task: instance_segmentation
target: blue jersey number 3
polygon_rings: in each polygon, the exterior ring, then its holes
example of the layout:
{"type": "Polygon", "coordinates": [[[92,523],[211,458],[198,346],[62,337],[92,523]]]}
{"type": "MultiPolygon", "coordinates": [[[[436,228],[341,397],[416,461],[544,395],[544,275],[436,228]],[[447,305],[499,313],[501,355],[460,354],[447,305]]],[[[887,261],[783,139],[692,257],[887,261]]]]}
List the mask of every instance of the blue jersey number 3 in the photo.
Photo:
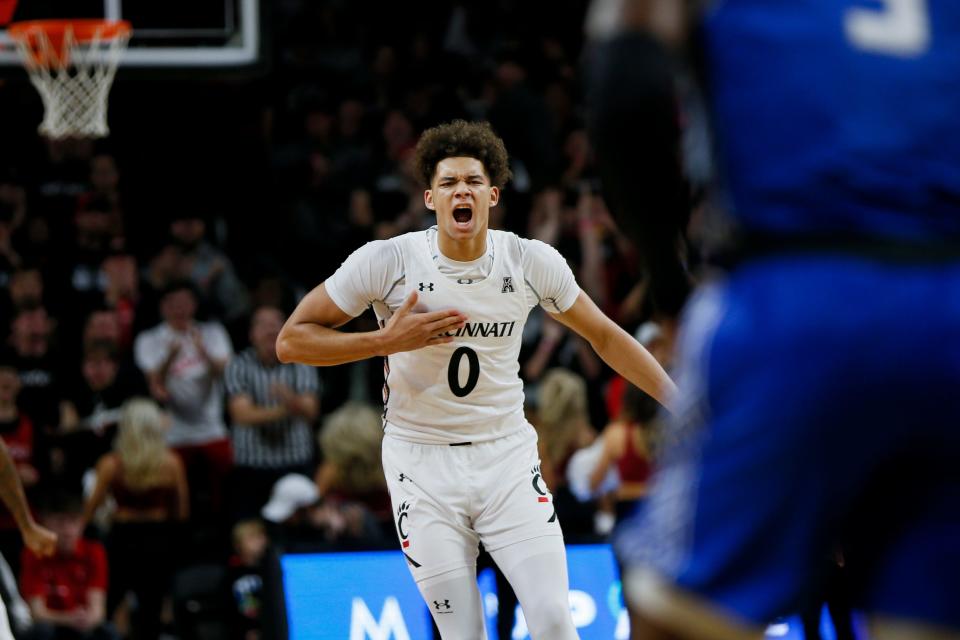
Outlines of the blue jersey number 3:
{"type": "Polygon", "coordinates": [[[931,37],[930,21],[927,0],[881,0],[882,8],[872,9],[864,7],[851,8],[846,11],[844,25],[847,38],[854,47],[872,53],[909,58],[920,56],[929,49],[931,37]]]}

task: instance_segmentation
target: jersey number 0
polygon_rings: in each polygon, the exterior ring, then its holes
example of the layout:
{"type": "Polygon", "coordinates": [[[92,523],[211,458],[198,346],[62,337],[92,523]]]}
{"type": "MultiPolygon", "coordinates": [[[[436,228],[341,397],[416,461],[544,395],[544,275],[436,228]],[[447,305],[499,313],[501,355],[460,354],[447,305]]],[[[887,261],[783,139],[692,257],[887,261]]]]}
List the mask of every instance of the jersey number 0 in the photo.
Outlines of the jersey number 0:
{"type": "Polygon", "coordinates": [[[468,347],[463,346],[456,349],[452,355],[450,361],[448,368],[448,380],[449,386],[453,394],[458,397],[464,397],[470,393],[475,387],[478,381],[480,372],[479,361],[478,357],[475,351],[468,347]],[[466,355],[468,362],[468,374],[466,384],[461,386],[459,372],[461,359],[466,355]]]}

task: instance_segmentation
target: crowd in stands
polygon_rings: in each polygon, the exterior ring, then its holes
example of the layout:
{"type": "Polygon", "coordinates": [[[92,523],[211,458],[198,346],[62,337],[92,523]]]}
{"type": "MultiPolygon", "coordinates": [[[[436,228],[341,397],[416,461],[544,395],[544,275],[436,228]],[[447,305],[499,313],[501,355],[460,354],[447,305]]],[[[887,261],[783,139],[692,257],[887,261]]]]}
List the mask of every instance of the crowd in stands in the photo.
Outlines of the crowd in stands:
{"type": "MultiPolygon", "coordinates": [[[[269,545],[338,549],[393,546],[396,534],[379,462],[381,363],[361,362],[325,370],[279,363],[272,345],[292,305],[362,243],[431,225],[412,166],[412,149],[424,128],[453,118],[488,119],[507,144],[515,177],[491,215],[491,226],[548,242],[570,261],[580,285],[604,311],[664,359],[636,253],[607,210],[598,188],[586,126],[579,70],[585,2],[552,2],[550,12],[566,12],[563,21],[542,21],[529,3],[429,3],[423,14],[376,2],[379,20],[363,18],[367,2],[276,2],[271,72],[219,88],[236,102],[219,101],[225,126],[200,103],[187,132],[157,119],[124,115],[123,71],[117,80],[114,135],[104,141],[40,139],[21,121],[20,153],[0,152],[0,430],[37,512],[60,536],[60,552],[44,561],[23,550],[12,519],[0,515],[0,551],[17,579],[0,581],[11,612],[22,596],[30,615],[13,616],[18,635],[34,638],[193,637],[179,622],[181,594],[205,569],[223,580],[230,623],[221,637],[258,638],[262,559],[269,545]],[[161,136],[147,127],[158,127],[174,140],[149,146],[161,136]]],[[[651,400],[625,388],[588,346],[536,307],[527,322],[521,359],[531,421],[540,432],[543,468],[568,539],[596,539],[609,533],[617,516],[642,497],[654,447],[651,400]]],[[[0,99],[23,103],[30,86],[0,83],[0,99]]],[[[348,324],[347,330],[375,329],[372,313],[348,324]]],[[[184,99],[196,87],[169,83],[167,91],[184,99]]]]}

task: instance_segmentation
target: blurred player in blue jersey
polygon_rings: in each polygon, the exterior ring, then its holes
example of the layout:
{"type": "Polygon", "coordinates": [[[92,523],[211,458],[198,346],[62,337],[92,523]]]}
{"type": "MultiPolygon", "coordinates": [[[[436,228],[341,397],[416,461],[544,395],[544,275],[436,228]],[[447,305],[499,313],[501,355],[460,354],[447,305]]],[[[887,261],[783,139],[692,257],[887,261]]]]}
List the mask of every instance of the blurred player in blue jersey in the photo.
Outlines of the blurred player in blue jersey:
{"type": "Polygon", "coordinates": [[[611,36],[591,69],[595,95],[594,134],[612,207],[644,247],[672,246],[683,210],[675,178],[652,181],[649,176],[673,171],[676,130],[670,97],[670,58],[694,32],[700,42],[724,198],[739,229],[737,259],[723,276],[702,284],[684,309],[679,340],[679,382],[683,400],[647,510],[616,541],[636,638],[760,638],[767,622],[801,608],[818,587],[818,572],[834,543],[844,545],[857,607],[869,614],[871,638],[960,638],[960,3],[955,0],[720,0],[687,4],[679,0],[623,0],[615,7],[596,1],[593,20],[634,28],[611,36]]]}

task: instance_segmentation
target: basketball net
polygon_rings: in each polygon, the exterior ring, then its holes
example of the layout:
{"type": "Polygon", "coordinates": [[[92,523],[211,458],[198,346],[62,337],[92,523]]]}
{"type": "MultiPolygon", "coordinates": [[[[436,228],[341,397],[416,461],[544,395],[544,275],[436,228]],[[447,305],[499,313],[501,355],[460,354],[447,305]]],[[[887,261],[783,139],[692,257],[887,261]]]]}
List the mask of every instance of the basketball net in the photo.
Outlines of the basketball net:
{"type": "Polygon", "coordinates": [[[129,23],[122,21],[84,20],[42,20],[10,24],[7,31],[16,44],[22,61],[33,84],[41,95],[44,107],[44,118],[38,129],[43,136],[55,139],[70,137],[88,138],[105,137],[110,133],[107,123],[107,100],[120,58],[132,34],[129,23]]]}

